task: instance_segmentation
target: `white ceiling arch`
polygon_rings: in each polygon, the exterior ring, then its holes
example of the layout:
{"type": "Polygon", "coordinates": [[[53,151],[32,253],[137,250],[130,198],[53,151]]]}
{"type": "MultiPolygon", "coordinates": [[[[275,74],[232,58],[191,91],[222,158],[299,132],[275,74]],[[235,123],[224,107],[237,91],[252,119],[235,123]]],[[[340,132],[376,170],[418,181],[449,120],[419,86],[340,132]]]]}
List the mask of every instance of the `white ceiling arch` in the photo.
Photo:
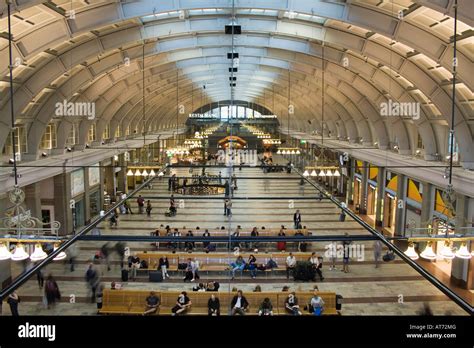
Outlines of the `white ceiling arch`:
{"type": "MultiPolygon", "coordinates": [[[[257,17],[253,18],[252,16],[241,19],[249,24],[248,28],[255,29],[262,27],[262,23],[271,22],[270,26],[276,24],[278,28],[271,32],[272,34],[287,35],[292,35],[292,39],[295,43],[306,35],[300,33],[291,33],[297,28],[301,28],[302,33],[304,33],[309,30],[312,34],[313,40],[317,35],[319,29],[322,36],[329,44],[343,44],[344,35],[336,37],[331,37],[331,33],[338,32],[333,28],[325,28],[324,36],[317,25],[309,25],[306,21],[300,20],[295,23],[284,20],[284,12],[286,10],[308,15],[316,4],[318,16],[331,18],[337,20],[358,25],[382,34],[393,35],[395,39],[404,42],[402,34],[397,34],[396,30],[403,32],[400,28],[413,24],[408,20],[405,22],[399,22],[395,17],[386,15],[387,8],[382,10],[370,8],[370,6],[362,6],[358,1],[348,2],[346,5],[342,0],[340,4],[334,3],[325,3],[318,1],[308,1],[303,0],[296,2],[292,2],[289,7],[287,1],[269,1],[259,5],[271,10],[283,11],[278,13],[279,19],[265,20],[257,17]],[[363,19],[359,16],[364,13],[371,13],[371,23],[361,23],[363,19]],[[383,25],[385,29],[377,28],[377,25],[383,25]],[[387,28],[393,28],[393,32],[387,32],[387,28]],[[388,22],[389,25],[385,27],[388,22]]],[[[213,2],[215,6],[208,6],[212,1],[197,1],[136,1],[132,3],[122,4],[108,2],[105,6],[101,3],[95,3],[94,6],[85,6],[78,8],[78,12],[75,21],[68,21],[62,24],[69,28],[69,37],[75,37],[82,33],[86,36],[92,36],[88,32],[107,23],[118,23],[141,16],[149,15],[154,9],[156,13],[161,13],[165,11],[184,10],[185,12],[193,9],[218,7],[219,8],[229,8],[230,1],[219,1],[217,5],[213,2]],[[112,6],[116,7],[117,11],[111,11],[112,6]],[[100,16],[101,12],[103,14],[107,13],[107,16],[100,16]]],[[[164,31],[166,27],[179,28],[182,23],[188,31],[211,30],[216,30],[223,21],[228,21],[224,18],[206,18],[206,20],[199,20],[189,21],[189,15],[185,13],[188,18],[177,25],[177,21],[163,21],[159,29],[146,26],[140,32],[143,34],[133,37],[130,33],[130,42],[139,41],[145,37],[148,29],[151,33],[151,37],[158,32],[159,36],[169,34],[164,31]],[[208,22],[209,27],[203,26],[203,22],[208,22]],[[197,29],[191,26],[199,27],[197,29]]],[[[55,39],[59,43],[63,41],[64,37],[56,38],[47,38],[51,41],[45,43],[45,40],[32,40],[35,36],[39,35],[36,29],[30,32],[24,31],[21,40],[26,39],[18,45],[19,51],[28,52],[23,56],[28,58],[28,54],[33,55],[40,51],[44,45],[50,45],[55,39]],[[39,48],[32,48],[34,44],[39,45],[44,44],[39,48]]],[[[418,79],[416,85],[425,86],[425,82],[431,79],[434,86],[439,85],[431,92],[435,101],[439,99],[438,105],[442,108],[447,108],[446,100],[449,100],[449,96],[446,92],[446,87],[432,81],[436,80],[429,76],[422,79],[418,79]]],[[[410,76],[414,78],[419,75],[423,76],[423,70],[417,67],[417,64],[410,61],[409,63],[402,63],[400,67],[407,70],[401,72],[406,76],[410,76]],[[417,72],[411,76],[413,72],[417,72]]],[[[436,56],[436,50],[426,48],[426,52],[422,51],[428,57],[437,59],[441,58],[441,63],[446,62],[444,58],[448,53],[447,48],[450,42],[445,42],[445,48],[442,53],[442,56],[436,56]]],[[[122,36],[116,44],[123,44],[128,38],[124,34],[124,30],[117,31],[118,27],[115,34],[113,29],[108,29],[111,33],[109,38],[122,36]]],[[[111,46],[104,45],[104,40],[88,40],[91,41],[96,41],[95,44],[99,44],[99,50],[107,54],[116,49],[111,46]]],[[[457,127],[460,132],[464,131],[466,136],[460,137],[464,143],[464,138],[469,139],[469,131],[470,123],[465,127],[460,127],[462,120],[458,120],[457,127]]],[[[49,64],[58,66],[59,70],[67,65],[65,61],[60,61],[60,59],[53,57],[49,64]]],[[[360,53],[364,54],[370,51],[366,46],[377,45],[369,40],[362,39],[364,43],[360,53]]],[[[104,61],[113,56],[113,54],[100,62],[96,62],[97,66],[103,65],[104,69],[110,69],[104,61]]],[[[246,8],[247,1],[245,2],[237,1],[237,7],[246,8]]],[[[44,28],[61,20],[61,18],[56,18],[59,20],[47,22],[44,28]]],[[[94,69],[92,64],[83,69],[89,71],[94,69]]],[[[25,93],[30,99],[36,97],[38,93],[31,96],[31,93],[25,93]]],[[[471,117],[463,112],[458,112],[458,116],[471,117]]],[[[248,91],[255,94],[249,96],[258,96],[258,90],[248,91]]],[[[465,85],[470,85],[471,81],[466,77],[465,85]]],[[[401,5],[410,1],[395,1],[401,5]]],[[[40,81],[39,76],[35,76],[34,82],[40,81]]],[[[437,38],[443,45],[442,35],[437,38]]],[[[332,68],[336,70],[341,68],[336,65],[332,68]]],[[[419,6],[415,11],[416,13],[421,11],[419,6]]],[[[383,61],[383,57],[374,57],[380,59],[377,61],[383,61]]],[[[67,1],[56,3],[67,4],[67,1]]],[[[378,69],[377,74],[383,76],[378,69]]],[[[413,17],[413,11],[408,15],[413,17]]],[[[47,69],[44,69],[45,73],[49,73],[47,69]]],[[[415,33],[418,27],[411,32],[415,33]]],[[[418,42],[414,47],[421,45],[418,42]]],[[[463,78],[463,73],[460,73],[460,77],[463,78]]],[[[378,49],[373,52],[377,52],[382,51],[378,49]]],[[[91,73],[92,81],[94,75],[91,73]]],[[[136,29],[131,24],[131,28],[136,29]]],[[[212,92],[212,87],[208,92],[212,92]]],[[[305,105],[302,100],[301,105],[305,105]]],[[[112,38],[109,43],[114,41],[112,38]]],[[[307,43],[308,46],[313,43],[307,43]]],[[[351,50],[348,54],[352,54],[351,50]]]]}

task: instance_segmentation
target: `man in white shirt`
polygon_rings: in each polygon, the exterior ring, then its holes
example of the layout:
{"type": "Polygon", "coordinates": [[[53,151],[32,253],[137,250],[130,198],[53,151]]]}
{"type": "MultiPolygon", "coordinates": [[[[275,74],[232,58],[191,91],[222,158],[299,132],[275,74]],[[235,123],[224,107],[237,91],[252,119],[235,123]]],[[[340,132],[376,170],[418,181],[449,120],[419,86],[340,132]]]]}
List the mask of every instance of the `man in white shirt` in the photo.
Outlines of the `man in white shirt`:
{"type": "Polygon", "coordinates": [[[293,272],[294,269],[296,265],[296,257],[290,252],[288,257],[286,259],[286,271],[287,279],[289,279],[290,271],[293,272]]]}

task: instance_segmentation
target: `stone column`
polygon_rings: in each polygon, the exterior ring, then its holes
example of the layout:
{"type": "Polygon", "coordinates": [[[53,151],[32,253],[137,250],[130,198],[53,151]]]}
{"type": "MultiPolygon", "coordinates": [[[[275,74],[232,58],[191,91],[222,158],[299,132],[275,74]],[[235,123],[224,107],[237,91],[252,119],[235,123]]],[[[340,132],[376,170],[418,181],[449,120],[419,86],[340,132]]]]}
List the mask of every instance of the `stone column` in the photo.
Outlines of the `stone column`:
{"type": "Polygon", "coordinates": [[[89,168],[84,168],[84,212],[85,226],[91,217],[90,214],[90,199],[89,178],[89,168]]]}
{"type": "Polygon", "coordinates": [[[406,207],[407,189],[407,177],[402,174],[397,174],[397,187],[396,208],[396,212],[394,234],[397,236],[404,236],[405,234],[406,207]]]}
{"type": "Polygon", "coordinates": [[[361,194],[360,211],[359,209],[360,214],[367,214],[367,202],[368,196],[367,198],[368,190],[368,178],[370,170],[368,162],[363,162],[362,176],[361,187],[361,194]]]}
{"type": "Polygon", "coordinates": [[[30,210],[32,216],[41,219],[42,215],[41,214],[41,198],[40,183],[39,182],[28,185],[24,188],[25,192],[25,200],[26,210],[30,210]]]}
{"type": "Polygon", "coordinates": [[[420,228],[427,228],[430,223],[432,216],[433,218],[434,207],[435,191],[434,186],[430,183],[422,182],[423,191],[422,196],[422,203],[421,214],[420,218],[421,222],[420,228]]]}
{"type": "Polygon", "coordinates": [[[350,158],[350,166],[348,169],[347,189],[346,200],[348,205],[349,204],[354,204],[353,195],[353,185],[355,169],[355,160],[352,158],[350,158]]]}
{"type": "Polygon", "coordinates": [[[127,178],[126,174],[127,170],[126,165],[127,167],[127,163],[125,160],[125,156],[124,154],[120,154],[118,163],[121,168],[121,169],[117,174],[117,187],[119,191],[123,192],[127,192],[127,178]]]}
{"type": "Polygon", "coordinates": [[[60,236],[61,235],[71,234],[73,229],[72,215],[72,211],[69,205],[71,198],[71,177],[70,173],[64,173],[55,176],[53,180],[54,180],[54,195],[55,199],[54,202],[55,220],[59,221],[61,225],[59,232],[60,236]]]}
{"type": "Polygon", "coordinates": [[[377,196],[375,214],[375,225],[379,227],[383,227],[383,206],[385,194],[385,185],[386,169],[383,167],[379,167],[377,177],[377,196]]]}

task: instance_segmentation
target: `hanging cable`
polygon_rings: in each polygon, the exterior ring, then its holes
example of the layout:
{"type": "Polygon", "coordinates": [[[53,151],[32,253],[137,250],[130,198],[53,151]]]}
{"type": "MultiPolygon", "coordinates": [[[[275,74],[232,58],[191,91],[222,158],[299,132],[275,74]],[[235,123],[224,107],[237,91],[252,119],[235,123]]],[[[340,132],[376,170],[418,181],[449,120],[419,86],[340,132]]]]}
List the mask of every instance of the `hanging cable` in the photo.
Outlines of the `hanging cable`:
{"type": "MultiPolygon", "coordinates": [[[[10,1],[7,1],[8,13],[8,23],[9,45],[9,67],[10,99],[11,123],[12,153],[13,151],[13,170],[15,187],[19,186],[18,185],[17,162],[16,153],[15,128],[14,100],[13,97],[14,92],[13,79],[13,68],[12,45],[11,17],[11,5],[10,1]]],[[[20,138],[20,133],[18,130],[18,134],[20,138]]]]}
{"type": "Polygon", "coordinates": [[[454,144],[454,138],[455,132],[454,128],[455,118],[455,109],[456,87],[457,65],[457,24],[458,6],[458,2],[459,1],[455,0],[453,5],[454,9],[454,26],[453,49],[452,77],[453,82],[452,85],[452,101],[451,110],[452,114],[451,116],[450,139],[450,155],[449,170],[448,187],[448,191],[452,191],[452,182],[453,166],[454,144]]]}

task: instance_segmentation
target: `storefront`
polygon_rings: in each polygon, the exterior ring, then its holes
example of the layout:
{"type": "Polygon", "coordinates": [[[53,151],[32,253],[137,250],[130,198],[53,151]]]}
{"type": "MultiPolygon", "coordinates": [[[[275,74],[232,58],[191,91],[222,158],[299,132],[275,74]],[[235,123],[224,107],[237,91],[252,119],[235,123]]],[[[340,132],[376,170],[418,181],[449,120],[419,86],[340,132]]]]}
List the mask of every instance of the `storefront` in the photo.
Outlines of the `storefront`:
{"type": "Polygon", "coordinates": [[[422,225],[426,225],[421,221],[422,198],[423,190],[423,185],[419,182],[408,178],[407,200],[406,205],[405,225],[408,232],[413,229],[423,227],[422,225]]]}
{"type": "Polygon", "coordinates": [[[386,185],[385,192],[383,204],[383,226],[389,231],[393,234],[395,229],[395,222],[397,207],[397,198],[396,200],[397,192],[397,186],[398,184],[397,175],[388,171],[387,170],[385,183],[386,185]]]}

